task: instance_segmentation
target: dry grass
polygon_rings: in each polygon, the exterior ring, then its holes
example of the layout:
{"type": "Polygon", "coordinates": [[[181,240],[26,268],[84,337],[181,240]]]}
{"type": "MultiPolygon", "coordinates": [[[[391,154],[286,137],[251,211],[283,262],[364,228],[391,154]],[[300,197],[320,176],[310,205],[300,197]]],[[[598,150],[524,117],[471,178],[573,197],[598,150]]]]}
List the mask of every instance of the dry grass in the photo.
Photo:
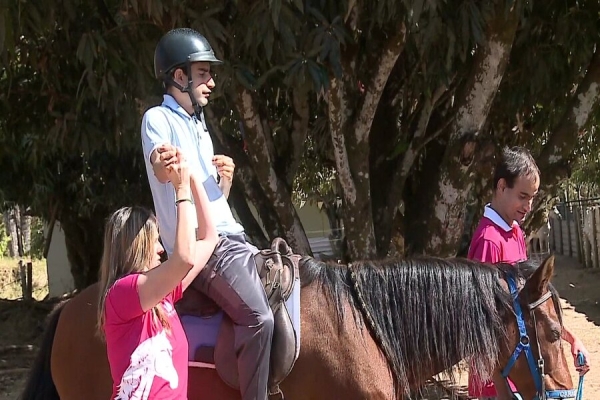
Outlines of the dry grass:
{"type": "MultiPolygon", "coordinates": [[[[36,306],[37,302],[17,301],[23,297],[18,263],[19,259],[0,257],[0,395],[0,400],[15,400],[24,382],[26,372],[31,364],[37,351],[37,343],[43,331],[45,318],[49,310],[44,307],[36,306]]],[[[33,280],[32,287],[34,300],[44,300],[48,293],[48,280],[45,260],[34,260],[32,275],[33,280]]]]}
{"type": "MultiPolygon", "coordinates": [[[[19,259],[13,258],[0,257],[0,299],[6,299],[11,300],[18,299],[23,297],[21,286],[19,268],[18,263],[19,259]]],[[[33,298],[37,300],[42,300],[48,295],[48,280],[45,260],[33,260],[33,298]]]]}

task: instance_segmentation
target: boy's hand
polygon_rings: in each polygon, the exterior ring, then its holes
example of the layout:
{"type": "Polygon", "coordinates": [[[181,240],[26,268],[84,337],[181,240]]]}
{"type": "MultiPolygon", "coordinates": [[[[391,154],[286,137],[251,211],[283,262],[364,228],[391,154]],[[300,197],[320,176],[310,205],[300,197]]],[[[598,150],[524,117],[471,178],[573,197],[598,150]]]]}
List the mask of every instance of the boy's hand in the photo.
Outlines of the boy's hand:
{"type": "Polygon", "coordinates": [[[218,174],[222,180],[226,180],[232,183],[235,167],[235,165],[231,157],[223,155],[215,155],[212,160],[213,164],[217,169],[218,174]]]}

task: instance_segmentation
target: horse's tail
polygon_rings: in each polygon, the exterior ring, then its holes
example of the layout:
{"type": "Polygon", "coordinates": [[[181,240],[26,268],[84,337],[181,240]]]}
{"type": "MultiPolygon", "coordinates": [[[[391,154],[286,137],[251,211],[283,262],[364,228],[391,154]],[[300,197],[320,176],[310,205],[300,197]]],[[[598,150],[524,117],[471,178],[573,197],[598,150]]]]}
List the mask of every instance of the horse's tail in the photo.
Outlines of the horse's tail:
{"type": "Polygon", "coordinates": [[[56,330],[61,313],[67,301],[63,301],[55,307],[48,317],[47,324],[39,350],[35,360],[29,372],[25,388],[19,398],[19,400],[60,400],[57,390],[52,379],[51,370],[51,352],[56,330]]]}

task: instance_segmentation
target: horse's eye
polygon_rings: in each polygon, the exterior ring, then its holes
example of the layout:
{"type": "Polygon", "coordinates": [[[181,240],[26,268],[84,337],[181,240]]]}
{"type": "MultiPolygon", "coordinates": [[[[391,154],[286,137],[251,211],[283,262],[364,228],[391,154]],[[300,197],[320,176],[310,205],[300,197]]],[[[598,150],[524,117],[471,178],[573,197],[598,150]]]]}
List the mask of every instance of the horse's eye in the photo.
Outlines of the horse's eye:
{"type": "Polygon", "coordinates": [[[561,332],[559,330],[553,329],[552,328],[551,334],[552,332],[551,341],[554,342],[560,340],[561,336],[561,332]]]}

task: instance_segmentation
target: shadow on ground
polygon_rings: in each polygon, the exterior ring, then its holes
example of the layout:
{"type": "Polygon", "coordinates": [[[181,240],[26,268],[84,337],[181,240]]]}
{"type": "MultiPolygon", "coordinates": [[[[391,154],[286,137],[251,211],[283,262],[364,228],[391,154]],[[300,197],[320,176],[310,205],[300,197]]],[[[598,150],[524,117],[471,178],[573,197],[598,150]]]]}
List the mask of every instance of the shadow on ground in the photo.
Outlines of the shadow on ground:
{"type": "Polygon", "coordinates": [[[552,279],[552,282],[558,291],[561,298],[565,299],[573,308],[576,312],[584,314],[589,321],[594,323],[596,326],[600,326],[600,269],[585,268],[575,259],[570,257],[557,255],[555,265],[555,275],[552,279]]]}
{"type": "Polygon", "coordinates": [[[447,380],[440,380],[436,381],[428,382],[422,389],[420,393],[412,396],[412,399],[417,400],[463,400],[469,399],[466,386],[462,386],[447,380]]]}

